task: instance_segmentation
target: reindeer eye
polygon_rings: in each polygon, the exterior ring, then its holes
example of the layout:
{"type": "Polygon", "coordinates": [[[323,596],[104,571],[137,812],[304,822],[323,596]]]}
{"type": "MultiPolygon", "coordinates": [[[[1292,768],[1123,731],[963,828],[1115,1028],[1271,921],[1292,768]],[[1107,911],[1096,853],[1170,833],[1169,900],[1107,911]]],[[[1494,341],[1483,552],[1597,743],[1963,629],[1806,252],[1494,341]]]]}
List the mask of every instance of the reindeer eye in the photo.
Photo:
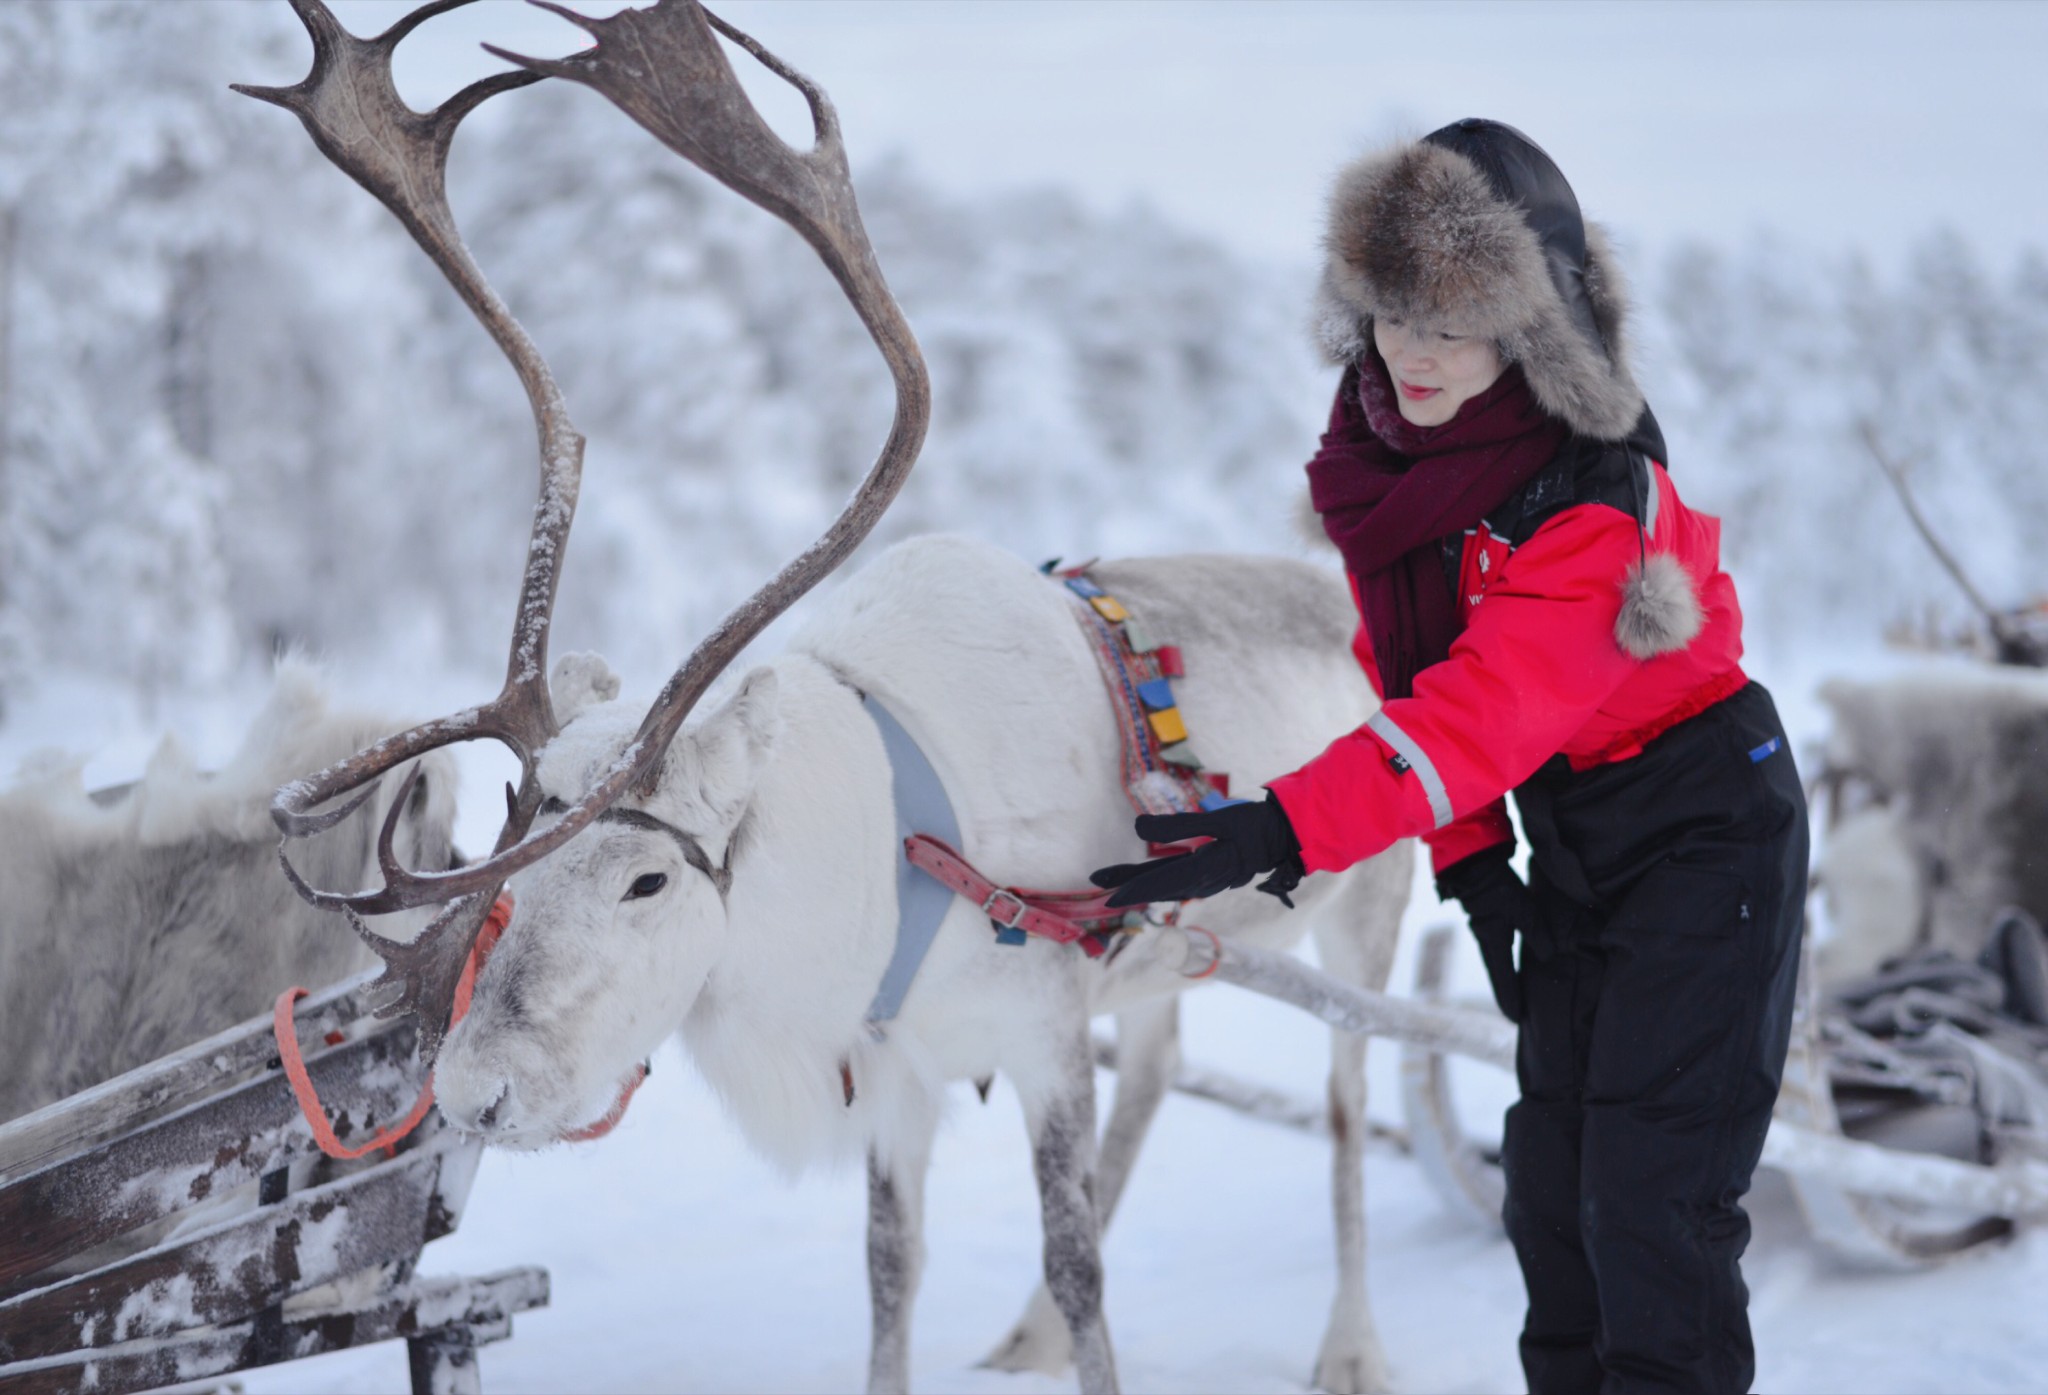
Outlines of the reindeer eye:
{"type": "Polygon", "coordinates": [[[632,884],[623,900],[632,900],[653,896],[663,889],[668,879],[666,875],[661,873],[648,873],[640,876],[632,884]]]}

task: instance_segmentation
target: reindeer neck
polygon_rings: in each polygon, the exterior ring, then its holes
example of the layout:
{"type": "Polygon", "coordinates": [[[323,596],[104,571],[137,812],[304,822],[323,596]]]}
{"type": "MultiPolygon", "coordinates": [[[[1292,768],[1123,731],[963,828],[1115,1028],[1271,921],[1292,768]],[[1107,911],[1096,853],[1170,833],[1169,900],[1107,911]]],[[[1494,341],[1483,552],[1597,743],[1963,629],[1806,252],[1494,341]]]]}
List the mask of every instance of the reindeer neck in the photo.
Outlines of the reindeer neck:
{"type": "Polygon", "coordinates": [[[725,946],[681,1028],[685,1044],[755,1146],[789,1167],[857,1145],[857,1129],[844,1100],[840,1063],[872,1054],[862,1021],[890,955],[895,928],[894,831],[887,758],[857,692],[812,658],[789,654],[774,662],[781,696],[781,729],[755,792],[748,838],[736,855],[725,946]]]}

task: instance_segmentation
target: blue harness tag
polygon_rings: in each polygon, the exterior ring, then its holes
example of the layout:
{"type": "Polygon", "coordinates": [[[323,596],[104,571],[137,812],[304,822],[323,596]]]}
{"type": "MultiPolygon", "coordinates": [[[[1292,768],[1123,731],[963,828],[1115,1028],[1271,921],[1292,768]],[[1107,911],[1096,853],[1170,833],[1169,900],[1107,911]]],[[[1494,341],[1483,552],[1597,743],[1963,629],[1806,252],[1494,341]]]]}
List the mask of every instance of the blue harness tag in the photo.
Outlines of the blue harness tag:
{"type": "Polygon", "coordinates": [[[1141,701],[1149,711],[1159,711],[1176,706],[1176,701],[1170,680],[1163,677],[1136,684],[1136,690],[1141,701]]]}
{"type": "Polygon", "coordinates": [[[1760,763],[1780,749],[1781,740],[1775,737],[1748,752],[1751,763],[1760,763]]]}

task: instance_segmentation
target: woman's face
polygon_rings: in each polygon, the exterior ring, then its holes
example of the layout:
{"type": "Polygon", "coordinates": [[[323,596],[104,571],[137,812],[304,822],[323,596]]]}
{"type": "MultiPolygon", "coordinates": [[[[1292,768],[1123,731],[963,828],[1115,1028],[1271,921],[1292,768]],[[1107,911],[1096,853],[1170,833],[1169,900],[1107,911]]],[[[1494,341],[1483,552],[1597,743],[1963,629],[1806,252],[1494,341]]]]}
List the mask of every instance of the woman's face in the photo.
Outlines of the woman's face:
{"type": "Polygon", "coordinates": [[[1493,340],[1452,333],[1455,327],[1441,328],[1380,316],[1374,319],[1374,341],[1392,376],[1400,413],[1408,423],[1428,427],[1448,423],[1466,401],[1494,385],[1506,367],[1493,340]]]}

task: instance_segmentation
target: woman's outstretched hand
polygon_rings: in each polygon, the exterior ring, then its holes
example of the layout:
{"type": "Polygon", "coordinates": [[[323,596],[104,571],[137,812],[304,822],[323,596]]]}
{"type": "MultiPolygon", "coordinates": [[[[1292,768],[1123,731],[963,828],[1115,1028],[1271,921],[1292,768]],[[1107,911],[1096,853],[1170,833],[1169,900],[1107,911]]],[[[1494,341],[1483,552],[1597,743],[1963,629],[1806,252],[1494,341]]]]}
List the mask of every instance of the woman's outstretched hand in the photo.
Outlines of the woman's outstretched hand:
{"type": "Polygon", "coordinates": [[[1139,816],[1134,823],[1137,835],[1152,843],[1170,843],[1203,836],[1213,840],[1189,852],[1171,854],[1139,863],[1108,866],[1093,872],[1090,879],[1097,887],[1117,889],[1106,904],[1116,907],[1202,898],[1244,885],[1260,874],[1271,873],[1256,889],[1272,894],[1292,909],[1289,894],[1306,875],[1299,843],[1280,803],[1270,793],[1263,802],[1240,801],[1211,810],[1182,814],[1139,816]]]}

